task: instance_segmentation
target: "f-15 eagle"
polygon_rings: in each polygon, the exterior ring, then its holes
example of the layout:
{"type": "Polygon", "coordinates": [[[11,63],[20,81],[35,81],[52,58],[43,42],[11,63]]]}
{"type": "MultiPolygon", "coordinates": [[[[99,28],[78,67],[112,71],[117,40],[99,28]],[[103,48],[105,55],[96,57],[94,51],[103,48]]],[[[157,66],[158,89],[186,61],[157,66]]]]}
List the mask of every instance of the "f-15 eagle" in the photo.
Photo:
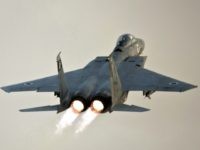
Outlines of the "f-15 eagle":
{"type": "Polygon", "coordinates": [[[85,67],[74,71],[64,72],[59,52],[57,59],[57,64],[58,74],[56,75],[22,83],[2,87],[3,90],[7,92],[32,91],[43,92],[53,92],[55,96],[59,97],[60,101],[59,105],[37,107],[25,109],[20,110],[24,112],[31,111],[43,111],[56,110],[60,112],[70,108],[75,112],[80,113],[90,108],[95,112],[100,113],[116,111],[144,111],[149,110],[144,108],[131,105],[124,104],[130,91],[142,91],[144,96],[150,98],[150,95],[157,91],[182,92],[197,87],[197,86],[165,76],[161,74],[145,69],[144,66],[147,56],[141,56],[145,45],[143,40],[135,37],[130,34],[123,34],[118,39],[116,46],[110,55],[105,57],[97,57],[86,65],[85,67]]]}

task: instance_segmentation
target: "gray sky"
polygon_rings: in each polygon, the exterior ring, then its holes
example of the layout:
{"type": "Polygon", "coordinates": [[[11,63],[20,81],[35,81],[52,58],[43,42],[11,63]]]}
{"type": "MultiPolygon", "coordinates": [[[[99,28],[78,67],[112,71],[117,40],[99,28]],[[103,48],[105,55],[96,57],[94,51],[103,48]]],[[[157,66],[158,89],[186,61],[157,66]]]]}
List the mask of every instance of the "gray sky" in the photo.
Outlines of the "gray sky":
{"type": "MultiPolygon", "coordinates": [[[[65,71],[71,70],[82,67],[92,59],[101,55],[107,55],[112,51],[118,37],[121,33],[131,33],[140,38],[144,38],[146,45],[143,55],[149,56],[145,66],[151,70],[165,74],[181,80],[200,85],[200,72],[199,68],[200,48],[199,40],[200,38],[200,2],[197,0],[153,0],[149,1],[141,0],[86,0],[82,1],[64,0],[33,0],[35,1],[27,0],[0,0],[0,63],[1,73],[0,86],[6,85],[39,78],[57,73],[55,59],[58,52],[62,50],[62,55],[65,71]]],[[[136,92],[130,93],[127,103],[145,107],[151,109],[151,111],[142,113],[120,113],[104,114],[100,116],[82,133],[78,135],[74,134],[72,129],[68,129],[60,136],[54,134],[56,124],[62,115],[58,115],[53,112],[35,113],[21,113],[17,111],[20,109],[35,106],[54,104],[59,101],[51,93],[40,93],[30,92],[7,94],[0,90],[0,97],[1,101],[0,110],[0,116],[1,120],[0,129],[0,149],[40,150],[45,149],[51,150],[58,149],[62,150],[67,149],[85,149],[90,150],[97,149],[112,149],[119,150],[123,149],[152,150],[158,149],[169,150],[167,149],[184,150],[192,149],[196,150],[200,149],[200,145],[199,141],[200,137],[200,108],[200,94],[199,88],[183,93],[170,93],[158,92],[152,95],[152,100],[144,99],[141,92],[136,92]]]]}

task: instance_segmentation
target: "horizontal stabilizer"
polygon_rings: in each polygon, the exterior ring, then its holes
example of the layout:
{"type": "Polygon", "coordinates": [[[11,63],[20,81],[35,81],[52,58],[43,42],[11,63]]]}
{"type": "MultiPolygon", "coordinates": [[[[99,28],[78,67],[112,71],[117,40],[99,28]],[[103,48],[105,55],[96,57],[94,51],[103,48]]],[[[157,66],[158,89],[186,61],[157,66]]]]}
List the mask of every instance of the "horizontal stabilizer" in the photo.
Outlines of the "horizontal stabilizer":
{"type": "Polygon", "coordinates": [[[21,112],[34,112],[47,111],[57,111],[59,105],[50,105],[46,106],[42,106],[30,108],[22,109],[18,110],[21,112]]]}
{"type": "Polygon", "coordinates": [[[141,107],[139,106],[132,105],[122,104],[118,104],[114,106],[112,110],[114,111],[118,111],[133,112],[143,112],[148,111],[151,109],[141,107]]]}

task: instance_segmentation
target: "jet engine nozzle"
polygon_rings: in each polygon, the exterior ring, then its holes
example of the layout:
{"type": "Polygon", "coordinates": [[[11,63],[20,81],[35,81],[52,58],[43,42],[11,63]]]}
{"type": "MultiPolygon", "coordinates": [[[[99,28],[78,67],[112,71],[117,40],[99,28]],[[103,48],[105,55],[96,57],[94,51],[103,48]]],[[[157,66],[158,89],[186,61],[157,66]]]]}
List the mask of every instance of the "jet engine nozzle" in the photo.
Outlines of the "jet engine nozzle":
{"type": "Polygon", "coordinates": [[[94,100],[91,105],[91,106],[92,111],[99,113],[101,113],[104,109],[104,104],[99,100],[94,100]]]}
{"type": "Polygon", "coordinates": [[[71,105],[72,110],[76,113],[81,113],[85,108],[85,107],[82,101],[78,100],[74,100],[71,105]]]}
{"type": "Polygon", "coordinates": [[[104,96],[100,95],[102,96],[97,96],[93,98],[92,99],[90,106],[92,111],[99,113],[104,113],[110,110],[112,105],[111,97],[109,96],[104,96]]]}

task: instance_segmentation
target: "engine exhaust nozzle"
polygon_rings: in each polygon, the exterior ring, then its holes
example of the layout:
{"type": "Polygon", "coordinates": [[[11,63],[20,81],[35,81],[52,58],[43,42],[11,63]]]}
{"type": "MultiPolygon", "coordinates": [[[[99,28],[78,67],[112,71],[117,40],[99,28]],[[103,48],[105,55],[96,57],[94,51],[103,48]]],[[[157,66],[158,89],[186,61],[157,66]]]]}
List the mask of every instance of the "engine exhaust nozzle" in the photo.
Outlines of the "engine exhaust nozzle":
{"type": "Polygon", "coordinates": [[[99,100],[94,100],[91,105],[91,109],[95,112],[100,113],[104,110],[104,104],[99,100]]]}
{"type": "Polygon", "coordinates": [[[72,108],[75,113],[81,113],[84,109],[84,105],[82,101],[78,100],[74,100],[71,105],[72,108]]]}

